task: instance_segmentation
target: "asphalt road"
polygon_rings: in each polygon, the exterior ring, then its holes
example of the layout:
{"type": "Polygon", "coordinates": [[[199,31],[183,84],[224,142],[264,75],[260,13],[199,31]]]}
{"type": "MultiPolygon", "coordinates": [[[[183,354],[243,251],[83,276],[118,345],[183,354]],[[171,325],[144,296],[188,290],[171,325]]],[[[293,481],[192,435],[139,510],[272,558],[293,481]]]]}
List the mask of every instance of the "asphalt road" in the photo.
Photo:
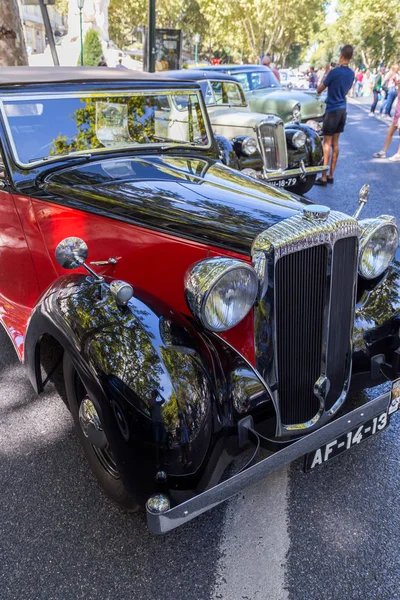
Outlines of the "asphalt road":
{"type": "MultiPolygon", "coordinates": [[[[127,516],[103,496],[91,474],[80,449],[69,414],[52,387],[42,397],[36,397],[5,333],[0,330],[0,600],[129,600],[400,600],[400,467],[400,414],[396,415],[387,431],[309,474],[303,474],[300,460],[231,501],[164,537],[153,538],[147,531],[142,515],[127,516]]],[[[364,212],[365,217],[388,212],[399,217],[399,185],[400,165],[373,159],[372,154],[381,147],[387,126],[357,107],[350,106],[348,124],[341,141],[341,154],[334,185],[313,190],[308,194],[312,200],[349,213],[356,209],[358,189],[366,182],[371,183],[371,199],[364,212]]]]}

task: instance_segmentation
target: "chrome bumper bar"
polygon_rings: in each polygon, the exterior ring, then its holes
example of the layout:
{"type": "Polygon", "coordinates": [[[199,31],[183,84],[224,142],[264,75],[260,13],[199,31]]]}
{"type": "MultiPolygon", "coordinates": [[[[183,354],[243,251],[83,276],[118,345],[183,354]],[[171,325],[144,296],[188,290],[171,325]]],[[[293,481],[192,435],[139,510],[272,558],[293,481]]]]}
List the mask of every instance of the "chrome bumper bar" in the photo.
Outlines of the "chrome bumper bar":
{"type": "Polygon", "coordinates": [[[324,166],[322,165],[318,166],[306,167],[302,164],[300,167],[283,171],[273,172],[263,172],[261,178],[266,181],[284,179],[290,178],[296,176],[307,177],[305,176],[321,173],[329,170],[329,166],[324,166]]]}
{"type": "Polygon", "coordinates": [[[295,442],[227,480],[180,504],[162,513],[156,514],[147,511],[147,521],[149,529],[155,534],[163,534],[189,521],[230,498],[249,486],[255,484],[283,466],[287,465],[296,459],[314,450],[374,417],[389,408],[390,392],[389,392],[352,411],[295,442]]]}

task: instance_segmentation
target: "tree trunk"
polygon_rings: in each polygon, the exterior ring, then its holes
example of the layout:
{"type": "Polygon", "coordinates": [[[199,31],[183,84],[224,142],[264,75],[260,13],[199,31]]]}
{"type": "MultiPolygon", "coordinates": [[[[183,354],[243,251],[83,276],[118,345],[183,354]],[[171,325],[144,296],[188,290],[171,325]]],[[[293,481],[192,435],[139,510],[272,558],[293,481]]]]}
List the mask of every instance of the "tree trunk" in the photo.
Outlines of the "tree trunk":
{"type": "Polygon", "coordinates": [[[21,21],[18,7],[17,0],[0,0],[0,66],[10,66],[27,65],[28,61],[22,29],[21,21]]]}

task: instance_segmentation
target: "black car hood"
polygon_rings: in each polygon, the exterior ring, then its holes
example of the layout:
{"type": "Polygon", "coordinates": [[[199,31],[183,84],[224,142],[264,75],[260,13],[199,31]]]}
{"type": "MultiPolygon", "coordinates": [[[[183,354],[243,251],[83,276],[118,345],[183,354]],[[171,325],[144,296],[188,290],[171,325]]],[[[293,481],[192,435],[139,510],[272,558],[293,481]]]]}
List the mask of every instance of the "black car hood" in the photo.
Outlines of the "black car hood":
{"type": "Polygon", "coordinates": [[[47,175],[41,187],[53,200],[75,208],[136,224],[244,254],[250,254],[252,242],[260,232],[301,210],[303,205],[298,197],[242,175],[212,159],[169,156],[151,155],[146,157],[105,159],[83,165],[66,168],[47,175]]]}

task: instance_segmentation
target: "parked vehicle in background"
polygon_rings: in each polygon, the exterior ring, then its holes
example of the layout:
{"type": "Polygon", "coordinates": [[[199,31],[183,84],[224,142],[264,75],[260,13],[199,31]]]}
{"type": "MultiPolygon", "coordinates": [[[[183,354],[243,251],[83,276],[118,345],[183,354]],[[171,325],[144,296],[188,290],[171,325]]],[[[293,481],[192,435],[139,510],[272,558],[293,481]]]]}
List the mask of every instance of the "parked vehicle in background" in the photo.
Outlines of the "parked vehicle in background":
{"type": "MultiPolygon", "coordinates": [[[[94,473],[106,493],[128,511],[146,506],[148,525],[153,533],[164,533],[192,519],[302,455],[309,470],[384,430],[399,407],[398,379],[392,391],[370,400],[354,393],[399,377],[400,266],[397,258],[398,232],[394,217],[387,216],[358,220],[368,190],[363,189],[355,216],[345,215],[247,177],[221,163],[199,86],[193,82],[171,80],[144,73],[104,68],[18,68],[0,70],[0,318],[36,391],[40,393],[51,379],[64,390],[79,439],[94,473]]],[[[59,493],[62,476],[53,483],[59,493]]]]}
{"type": "Polygon", "coordinates": [[[320,132],[325,109],[325,101],[314,92],[305,92],[297,90],[283,88],[269,68],[261,65],[219,65],[215,67],[205,67],[204,70],[224,72],[235,77],[242,84],[247,100],[252,111],[267,114],[273,114],[279,116],[285,124],[297,120],[307,124],[320,132]]]}
{"type": "Polygon", "coordinates": [[[305,75],[299,72],[295,72],[294,70],[290,69],[282,69],[278,72],[280,72],[280,77],[281,77],[280,81],[283,88],[308,89],[308,84],[307,79],[305,75]]]}
{"type": "MultiPolygon", "coordinates": [[[[323,165],[323,151],[320,137],[313,129],[296,121],[284,125],[279,117],[252,112],[245,97],[242,87],[234,77],[221,73],[200,69],[187,71],[170,71],[167,76],[179,80],[188,79],[199,82],[204,98],[214,134],[229,139],[238,160],[238,168],[245,174],[261,179],[276,186],[286,188],[301,195],[310,190],[314,183],[317,175],[327,169],[323,165]]],[[[222,145],[223,159],[232,166],[231,160],[228,156],[229,152],[224,141],[219,140],[222,145]]]]}

